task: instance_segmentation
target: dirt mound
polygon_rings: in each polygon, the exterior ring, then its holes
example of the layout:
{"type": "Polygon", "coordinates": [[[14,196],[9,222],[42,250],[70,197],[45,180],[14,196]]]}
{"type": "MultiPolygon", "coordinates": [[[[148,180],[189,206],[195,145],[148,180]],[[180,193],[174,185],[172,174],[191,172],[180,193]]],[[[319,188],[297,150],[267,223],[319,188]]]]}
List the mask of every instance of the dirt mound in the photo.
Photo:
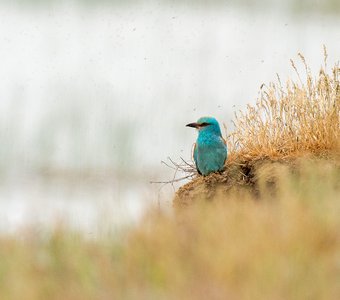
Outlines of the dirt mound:
{"type": "Polygon", "coordinates": [[[265,163],[264,159],[263,161],[259,161],[255,164],[251,164],[244,162],[235,163],[227,165],[224,171],[219,173],[212,173],[207,176],[198,176],[190,182],[179,188],[175,196],[174,201],[174,206],[186,206],[200,199],[204,199],[209,200],[213,199],[217,192],[217,191],[225,193],[234,188],[249,188],[255,191],[255,165],[265,163]]]}
{"type": "MultiPolygon", "coordinates": [[[[325,158],[305,157],[301,158],[283,158],[274,160],[267,158],[262,158],[254,160],[244,161],[235,161],[227,164],[224,171],[219,173],[213,173],[207,176],[198,176],[188,183],[179,188],[173,201],[174,207],[180,207],[187,206],[199,200],[211,200],[217,195],[227,197],[227,194],[232,191],[240,192],[245,190],[258,197],[260,196],[260,190],[263,186],[275,193],[278,174],[282,174],[283,170],[288,170],[289,172],[298,173],[300,165],[307,162],[313,162],[325,160],[325,158]]],[[[339,160],[334,160],[326,157],[327,162],[331,160],[339,166],[339,160]]]]}

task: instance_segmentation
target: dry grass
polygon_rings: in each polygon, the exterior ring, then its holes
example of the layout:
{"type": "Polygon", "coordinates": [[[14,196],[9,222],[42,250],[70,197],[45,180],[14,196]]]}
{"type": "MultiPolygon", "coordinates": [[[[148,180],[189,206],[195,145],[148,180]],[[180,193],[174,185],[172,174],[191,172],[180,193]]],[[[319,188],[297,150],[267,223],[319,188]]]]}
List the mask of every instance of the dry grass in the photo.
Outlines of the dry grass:
{"type": "MultiPolygon", "coordinates": [[[[199,202],[175,215],[170,215],[157,211],[152,211],[135,227],[125,231],[119,239],[113,235],[99,237],[95,240],[89,240],[66,229],[56,231],[50,236],[45,236],[39,231],[24,232],[20,237],[0,237],[0,298],[33,300],[48,299],[193,299],[340,299],[340,200],[339,170],[332,163],[307,163],[292,175],[286,166],[271,166],[270,173],[277,177],[278,188],[274,197],[266,184],[260,185],[261,201],[255,200],[251,194],[241,189],[231,192],[227,198],[216,196],[215,202],[199,202]]],[[[269,170],[262,169],[264,177],[269,170]]]]}
{"type": "Polygon", "coordinates": [[[291,61],[293,67],[298,77],[299,82],[288,81],[283,88],[279,76],[276,83],[271,83],[267,86],[263,85],[260,92],[260,96],[255,106],[248,105],[246,112],[236,113],[234,122],[236,130],[228,138],[228,145],[231,153],[230,160],[237,158],[248,159],[256,159],[260,157],[266,157],[274,159],[286,157],[299,156],[309,153],[320,155],[339,149],[340,131],[340,88],[339,77],[340,71],[338,63],[334,66],[331,73],[327,74],[327,53],[325,48],[325,60],[324,65],[321,69],[317,78],[313,78],[305,60],[301,53],[299,56],[305,68],[305,80],[302,80],[295,63],[291,61]]]}

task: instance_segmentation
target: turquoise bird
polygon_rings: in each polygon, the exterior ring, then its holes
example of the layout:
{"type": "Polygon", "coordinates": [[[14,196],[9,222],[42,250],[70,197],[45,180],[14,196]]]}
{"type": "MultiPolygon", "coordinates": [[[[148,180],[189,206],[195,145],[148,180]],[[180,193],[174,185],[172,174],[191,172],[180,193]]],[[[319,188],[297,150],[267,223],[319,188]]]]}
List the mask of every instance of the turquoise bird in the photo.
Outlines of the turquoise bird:
{"type": "Polygon", "coordinates": [[[217,172],[223,170],[224,166],[227,156],[227,148],[226,143],[222,136],[219,124],[215,118],[211,117],[202,117],[195,123],[190,123],[185,126],[196,128],[198,131],[198,137],[194,147],[193,155],[197,170],[199,174],[205,176],[213,172],[217,172]]]}

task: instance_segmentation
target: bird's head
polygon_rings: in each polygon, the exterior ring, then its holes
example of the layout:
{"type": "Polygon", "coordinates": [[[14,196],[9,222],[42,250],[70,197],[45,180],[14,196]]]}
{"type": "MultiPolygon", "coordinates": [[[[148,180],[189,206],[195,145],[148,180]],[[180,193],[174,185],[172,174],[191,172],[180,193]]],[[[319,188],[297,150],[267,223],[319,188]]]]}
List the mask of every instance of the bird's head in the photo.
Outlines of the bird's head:
{"type": "Polygon", "coordinates": [[[190,123],[185,126],[196,128],[199,132],[199,133],[203,133],[215,134],[221,136],[222,136],[221,133],[220,127],[218,122],[215,118],[211,117],[201,117],[198,121],[194,123],[190,123]]]}

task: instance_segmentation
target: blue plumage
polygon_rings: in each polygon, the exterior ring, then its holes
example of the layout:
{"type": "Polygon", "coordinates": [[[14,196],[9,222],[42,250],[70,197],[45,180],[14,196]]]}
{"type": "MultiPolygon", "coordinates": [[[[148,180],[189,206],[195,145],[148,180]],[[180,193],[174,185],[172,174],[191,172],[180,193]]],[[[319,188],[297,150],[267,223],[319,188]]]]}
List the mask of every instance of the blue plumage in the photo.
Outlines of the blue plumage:
{"type": "Polygon", "coordinates": [[[222,136],[221,132],[220,127],[216,119],[211,117],[202,117],[195,123],[187,124],[187,126],[197,128],[199,133],[194,149],[193,155],[197,170],[201,174],[205,176],[213,172],[221,171],[224,167],[224,164],[227,157],[227,148],[226,143],[222,136]]]}

